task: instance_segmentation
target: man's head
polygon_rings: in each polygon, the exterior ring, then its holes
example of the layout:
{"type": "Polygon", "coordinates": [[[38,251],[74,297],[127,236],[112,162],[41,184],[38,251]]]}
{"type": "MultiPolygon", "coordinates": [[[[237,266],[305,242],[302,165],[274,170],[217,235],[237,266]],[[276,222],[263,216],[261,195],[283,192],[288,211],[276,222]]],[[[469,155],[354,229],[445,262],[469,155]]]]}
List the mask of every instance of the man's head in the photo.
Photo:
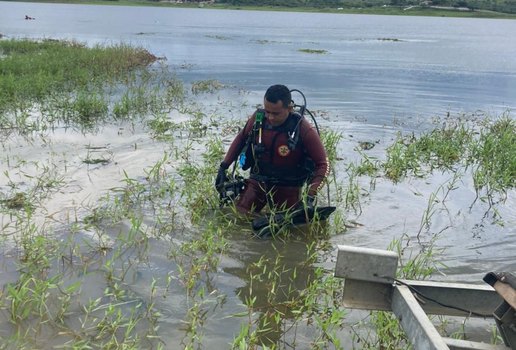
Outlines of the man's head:
{"type": "Polygon", "coordinates": [[[266,113],[266,117],[273,126],[277,126],[283,124],[287,118],[293,107],[291,103],[292,101],[290,90],[286,86],[282,85],[273,85],[267,89],[264,98],[264,108],[266,113]]]}

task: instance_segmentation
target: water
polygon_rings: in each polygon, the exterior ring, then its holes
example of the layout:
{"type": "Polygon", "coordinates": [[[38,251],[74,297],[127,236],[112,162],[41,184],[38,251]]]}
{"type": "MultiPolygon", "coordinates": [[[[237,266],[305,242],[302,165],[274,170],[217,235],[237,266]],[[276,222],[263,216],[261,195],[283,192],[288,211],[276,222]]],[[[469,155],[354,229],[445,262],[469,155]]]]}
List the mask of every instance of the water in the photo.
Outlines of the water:
{"type": "Polygon", "coordinates": [[[313,108],[335,111],[342,118],[366,118],[377,125],[388,122],[394,117],[420,116],[481,110],[494,114],[516,107],[516,22],[509,20],[383,16],[243,11],[221,11],[205,9],[183,9],[19,3],[0,2],[0,32],[7,37],[40,37],[74,39],[91,43],[108,43],[121,41],[144,46],[156,55],[166,57],[170,65],[190,64],[192,69],[179,73],[186,80],[213,78],[249,90],[260,96],[267,86],[279,82],[302,90],[310,97],[309,102],[313,108]],[[302,53],[299,49],[327,50],[326,54],[302,53]],[[23,20],[26,14],[36,18],[32,21],[23,20]]]}
{"type": "MultiPolygon", "coordinates": [[[[0,33],[9,38],[47,38],[74,39],[91,45],[124,42],[145,47],[155,55],[165,57],[171,70],[187,83],[198,80],[215,79],[229,86],[219,94],[225,99],[254,105],[260,103],[265,89],[273,83],[282,83],[305,92],[310,109],[322,112],[319,124],[342,132],[345,138],[339,146],[339,154],[344,160],[338,164],[341,176],[347,163],[358,156],[354,150],[359,140],[378,141],[378,145],[367,155],[381,158],[397,131],[420,131],[430,124],[432,117],[484,111],[494,116],[516,107],[516,21],[502,20],[350,15],[241,11],[217,11],[206,9],[182,9],[0,2],[0,33]],[[300,49],[326,50],[323,54],[302,53],[300,49]],[[24,21],[25,14],[37,19],[24,21]]],[[[85,135],[59,130],[45,143],[13,138],[2,149],[0,173],[7,169],[7,157],[23,159],[29,165],[44,160],[47,164],[67,167],[63,175],[65,182],[58,195],[46,200],[44,215],[58,225],[66,224],[71,217],[84,215],[108,189],[119,186],[125,171],[131,177],[143,176],[143,169],[157,162],[163,155],[163,145],[152,140],[140,130],[133,130],[126,126],[85,135]],[[105,153],[115,161],[109,165],[87,167],[81,160],[87,157],[89,146],[102,146],[105,153]]],[[[460,179],[459,189],[434,206],[430,232],[442,232],[436,242],[440,261],[445,264],[435,279],[481,283],[481,277],[488,271],[516,271],[516,202],[513,190],[498,209],[504,225],[494,224],[485,214],[487,206],[480,203],[469,209],[476,197],[468,173],[460,179]]],[[[350,214],[357,227],[331,237],[331,245],[344,244],[385,249],[391,240],[406,235],[416,247],[417,234],[431,194],[436,193],[439,201],[446,197],[439,185],[452,182],[450,173],[436,173],[429,179],[410,179],[398,185],[380,178],[376,180],[369,196],[363,198],[360,212],[350,214]]],[[[245,309],[236,292],[250,288],[246,267],[264,254],[275,255],[270,242],[256,242],[243,235],[230,236],[231,247],[212,283],[228,298],[226,306],[210,315],[205,327],[206,337],[214,348],[225,348],[238,328],[240,320],[228,317],[245,309]]],[[[156,306],[164,316],[165,341],[170,345],[184,334],[181,321],[188,305],[179,288],[156,306]]],[[[158,245],[151,248],[150,269],[135,271],[134,290],[145,295],[153,273],[164,276],[171,272],[166,250],[158,245]]],[[[301,265],[305,245],[296,243],[280,248],[289,266],[301,265]]],[[[207,108],[225,109],[228,116],[243,119],[253,109],[222,105],[206,98],[207,108]]],[[[97,282],[93,281],[82,297],[95,297],[97,282]]],[[[321,263],[330,270],[335,266],[335,252],[321,263]]],[[[424,230],[419,239],[426,244],[432,239],[424,230]]],[[[0,176],[0,188],[5,188],[8,179],[0,176]]],[[[300,332],[299,338],[309,343],[309,335],[300,332]]],[[[4,283],[16,274],[6,274],[1,278],[4,283]]],[[[295,283],[303,284],[303,275],[295,283]]]]}

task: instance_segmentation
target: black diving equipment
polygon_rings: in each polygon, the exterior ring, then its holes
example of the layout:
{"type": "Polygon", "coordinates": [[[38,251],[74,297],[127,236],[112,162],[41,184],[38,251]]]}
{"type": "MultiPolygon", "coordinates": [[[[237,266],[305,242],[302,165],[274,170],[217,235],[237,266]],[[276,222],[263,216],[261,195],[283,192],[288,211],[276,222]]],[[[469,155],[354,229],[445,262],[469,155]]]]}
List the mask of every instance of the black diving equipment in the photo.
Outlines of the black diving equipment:
{"type": "Polygon", "coordinates": [[[238,196],[243,190],[245,186],[245,179],[241,176],[232,174],[227,180],[217,189],[219,193],[220,207],[222,207],[235,201],[238,196]]]}

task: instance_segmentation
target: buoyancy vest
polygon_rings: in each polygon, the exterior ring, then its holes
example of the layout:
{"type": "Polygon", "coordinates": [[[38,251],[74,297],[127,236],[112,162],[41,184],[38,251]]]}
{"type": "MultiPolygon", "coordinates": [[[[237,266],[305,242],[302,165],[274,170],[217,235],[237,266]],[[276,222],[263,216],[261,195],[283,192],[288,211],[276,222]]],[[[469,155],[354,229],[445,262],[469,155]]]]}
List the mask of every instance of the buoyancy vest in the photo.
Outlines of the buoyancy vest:
{"type": "MultiPolygon", "coordinates": [[[[273,126],[265,122],[255,122],[242,151],[245,161],[241,163],[243,170],[250,169],[250,178],[262,182],[272,185],[287,186],[301,186],[311,178],[314,170],[314,162],[307,156],[301,137],[299,137],[300,127],[303,117],[297,113],[290,113],[286,121],[280,126],[273,126]],[[260,134],[262,143],[260,143],[260,134]]],[[[263,110],[259,109],[256,114],[266,112],[263,110]]]]}

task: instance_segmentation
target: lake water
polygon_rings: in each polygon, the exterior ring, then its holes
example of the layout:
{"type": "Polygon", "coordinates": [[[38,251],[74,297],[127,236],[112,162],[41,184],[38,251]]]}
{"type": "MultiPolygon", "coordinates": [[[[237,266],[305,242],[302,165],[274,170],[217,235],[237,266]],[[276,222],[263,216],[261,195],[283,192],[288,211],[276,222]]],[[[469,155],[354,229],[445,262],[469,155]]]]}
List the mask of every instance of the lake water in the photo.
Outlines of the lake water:
{"type": "MultiPolygon", "coordinates": [[[[234,106],[248,105],[248,109],[226,105],[228,116],[244,119],[261,100],[265,89],[271,84],[282,83],[305,92],[309,109],[324,112],[320,125],[342,132],[344,137],[338,153],[341,158],[339,180],[345,185],[344,169],[348,161],[358,157],[354,149],[358,140],[378,141],[378,145],[367,155],[382,158],[385,149],[398,131],[420,131],[436,116],[484,111],[495,117],[516,107],[516,21],[502,20],[383,16],[135,7],[0,2],[0,33],[7,38],[49,38],[72,39],[92,45],[124,42],[144,47],[157,56],[165,57],[171,71],[187,83],[199,80],[215,79],[228,86],[215,99],[239,100],[234,106]],[[300,49],[325,50],[320,53],[305,53],[300,49]],[[36,20],[24,20],[26,14],[36,20]]],[[[436,173],[429,179],[410,179],[398,185],[379,177],[363,200],[361,210],[352,218],[359,224],[344,234],[336,233],[330,240],[331,245],[344,244],[385,249],[393,239],[406,235],[416,247],[415,238],[432,192],[444,201],[434,207],[431,228],[420,237],[428,243],[431,233],[442,232],[435,245],[445,250],[438,257],[446,265],[436,279],[481,283],[485,271],[516,271],[516,199],[512,190],[503,204],[498,207],[504,225],[499,225],[484,215],[488,207],[481,203],[470,207],[476,196],[468,173],[460,181],[460,186],[447,197],[443,188],[452,181],[449,173],[436,173]]],[[[86,136],[57,130],[50,144],[13,140],[2,148],[31,164],[52,156],[52,164],[64,163],[67,168],[65,178],[71,182],[60,190],[59,196],[46,201],[46,214],[52,213],[52,218],[80,216],[83,203],[94,202],[108,189],[119,185],[125,171],[132,177],[143,176],[143,169],[161,159],[163,145],[136,131],[106,128],[98,134],[86,136]],[[88,151],[84,145],[103,145],[117,163],[88,168],[80,161],[88,151]]],[[[205,329],[206,337],[215,348],[224,348],[238,330],[240,320],[229,319],[228,315],[242,311],[242,301],[235,294],[248,286],[246,267],[262,255],[274,255],[270,242],[257,242],[245,236],[232,236],[230,252],[224,257],[214,283],[229,298],[224,311],[210,316],[205,329]]],[[[162,337],[170,344],[184,333],[181,329],[187,302],[179,291],[157,305],[164,316],[162,337]]],[[[153,273],[164,276],[171,272],[166,250],[157,243],[153,250],[150,270],[138,271],[134,289],[143,294],[149,287],[153,273]]],[[[303,243],[281,246],[281,253],[291,266],[301,266],[303,243]]],[[[7,154],[1,154],[0,173],[7,169],[7,154]]],[[[335,262],[333,253],[322,264],[330,270],[335,262]]],[[[94,281],[85,288],[84,299],[97,286],[94,281]]],[[[0,175],[0,190],[6,186],[7,180],[0,175]]]]}
{"type": "Polygon", "coordinates": [[[508,20],[387,16],[245,11],[223,11],[204,9],[174,9],[168,8],[72,5],[0,2],[0,32],[7,37],[38,37],[73,39],[90,43],[125,42],[144,46],[157,56],[165,56],[171,66],[190,65],[191,69],[179,73],[184,80],[214,79],[246,89],[261,96],[267,86],[279,82],[301,90],[309,97],[309,107],[337,111],[342,118],[366,118],[376,125],[399,118],[481,110],[497,115],[508,108],[516,107],[516,21],[508,20]],[[300,49],[326,50],[324,54],[304,53],[300,49]],[[37,19],[32,21],[24,20],[26,14],[37,19]]]}

